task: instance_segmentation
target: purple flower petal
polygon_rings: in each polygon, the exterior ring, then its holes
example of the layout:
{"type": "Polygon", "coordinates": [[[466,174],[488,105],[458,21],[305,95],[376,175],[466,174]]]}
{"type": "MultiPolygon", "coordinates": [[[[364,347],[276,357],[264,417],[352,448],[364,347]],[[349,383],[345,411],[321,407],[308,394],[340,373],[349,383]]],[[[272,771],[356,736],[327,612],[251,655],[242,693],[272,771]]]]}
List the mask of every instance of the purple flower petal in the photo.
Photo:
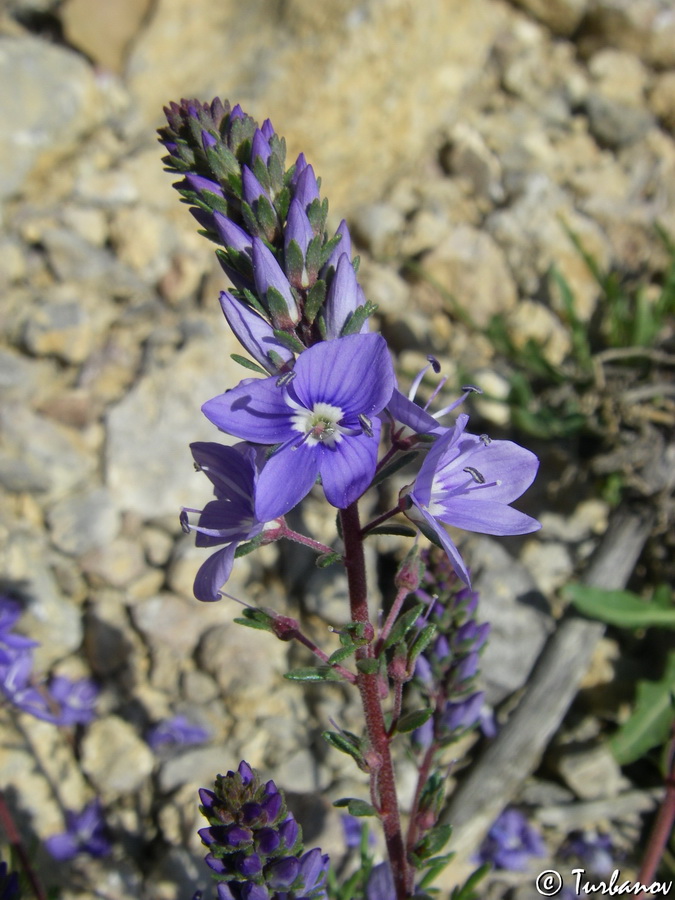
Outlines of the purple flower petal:
{"type": "Polygon", "coordinates": [[[233,332],[242,345],[254,359],[270,373],[274,374],[278,372],[278,365],[270,358],[270,351],[286,363],[293,360],[293,353],[275,337],[272,326],[255,312],[240,301],[236,299],[228,292],[221,292],[220,301],[225,317],[233,332]]]}
{"type": "Polygon", "coordinates": [[[204,602],[213,602],[221,599],[220,589],[225,585],[231,573],[237,547],[236,543],[231,543],[210,556],[200,567],[195,578],[193,589],[196,598],[204,602]]]}
{"type": "Polygon", "coordinates": [[[208,419],[223,431],[243,439],[262,444],[275,444],[284,442],[297,435],[291,424],[291,412],[285,398],[283,390],[277,385],[277,376],[264,379],[246,379],[233,389],[208,401],[202,406],[202,410],[208,419]]]}
{"type": "Polygon", "coordinates": [[[322,448],[310,446],[306,443],[296,446],[297,431],[292,440],[281,448],[268,460],[259,477],[256,505],[256,516],[262,521],[270,521],[284,515],[298,504],[309,492],[317,479],[321,461],[320,452],[322,448]]]}
{"type": "MultiPolygon", "coordinates": [[[[326,336],[330,340],[340,337],[342,329],[351,315],[358,307],[364,303],[363,293],[360,288],[352,264],[348,255],[344,253],[339,256],[336,270],[329,287],[323,309],[326,327],[326,336]]],[[[361,329],[361,333],[366,333],[368,329],[368,324],[366,320],[361,329]]]]}
{"type": "Polygon", "coordinates": [[[326,497],[331,505],[343,509],[350,505],[370,486],[375,472],[381,422],[375,418],[372,422],[372,437],[362,433],[337,443],[331,449],[321,448],[320,472],[326,497]]]}

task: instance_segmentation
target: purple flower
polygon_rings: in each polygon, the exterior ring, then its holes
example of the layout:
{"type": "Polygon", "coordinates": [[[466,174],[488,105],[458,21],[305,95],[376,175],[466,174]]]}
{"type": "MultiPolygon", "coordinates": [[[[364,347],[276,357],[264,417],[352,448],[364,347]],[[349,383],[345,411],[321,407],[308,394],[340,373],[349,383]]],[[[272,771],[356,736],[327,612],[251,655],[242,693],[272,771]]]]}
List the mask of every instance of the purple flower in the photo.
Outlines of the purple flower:
{"type": "Polygon", "coordinates": [[[304,498],[320,474],[327,499],[335,507],[346,508],[362,494],[371,483],[376,469],[380,422],[375,416],[384,408],[394,387],[394,374],[386,343],[379,334],[354,335],[316,344],[299,355],[291,378],[247,379],[236,388],[207,402],[202,408],[208,419],[224,431],[251,442],[281,445],[268,460],[259,476],[256,490],[255,515],[258,523],[274,519],[286,513],[304,498]]]}
{"type": "Polygon", "coordinates": [[[201,744],[208,740],[210,735],[207,730],[190,722],[188,718],[182,715],[177,715],[169,719],[163,720],[152,728],[146,736],[147,743],[155,751],[167,746],[185,746],[201,744]]]}
{"type": "Polygon", "coordinates": [[[97,858],[107,855],[111,849],[111,844],[108,837],[101,804],[96,798],[79,813],[67,810],[65,814],[66,822],[66,831],[46,839],[45,844],[47,850],[54,859],[61,861],[71,860],[77,853],[86,853],[97,858]]]}
{"type": "Polygon", "coordinates": [[[196,465],[213,482],[217,499],[208,503],[202,511],[184,509],[181,515],[181,521],[186,531],[195,530],[197,534],[196,545],[202,547],[224,546],[203,563],[197,574],[194,585],[195,596],[202,601],[214,601],[221,598],[220,589],[227,581],[231,572],[238,544],[255,536],[262,531],[264,523],[256,515],[254,507],[254,496],[257,477],[257,455],[255,449],[245,444],[239,444],[230,447],[208,442],[197,442],[190,445],[196,465]],[[188,521],[188,512],[200,512],[198,525],[191,526],[188,521]]]}
{"type": "Polygon", "coordinates": [[[460,415],[454,427],[437,439],[427,456],[408,496],[413,506],[405,514],[436,537],[446,552],[456,572],[465,583],[470,584],[470,576],[458,550],[441,523],[452,525],[470,531],[496,535],[513,535],[529,533],[540,529],[540,522],[509,506],[532,484],[538,468],[538,459],[534,454],[514,443],[470,434],[465,431],[469,416],[460,415]]]}
{"type": "Polygon", "coordinates": [[[49,690],[52,698],[60,707],[60,711],[55,717],[55,724],[63,726],[90,723],[96,716],[95,706],[99,693],[98,688],[94,682],[89,679],[84,679],[73,681],[63,676],[55,676],[50,683],[49,690]]]}
{"type": "Polygon", "coordinates": [[[390,863],[386,861],[379,864],[372,869],[369,875],[366,887],[366,900],[392,900],[395,896],[395,888],[390,863]]]}
{"type": "MultiPolygon", "coordinates": [[[[357,308],[366,304],[366,299],[364,293],[357,280],[349,255],[342,253],[338,260],[336,270],[329,287],[324,308],[324,312],[326,327],[326,336],[329,340],[339,337],[343,328],[357,308]]],[[[368,324],[367,320],[362,323],[360,333],[368,332],[368,324]]]]}
{"type": "Polygon", "coordinates": [[[0,665],[0,691],[17,708],[39,719],[56,724],[56,718],[49,702],[49,697],[46,689],[41,690],[33,686],[33,661],[31,649],[17,650],[9,661],[0,665]]]}
{"type": "Polygon", "coordinates": [[[492,862],[496,868],[523,871],[527,869],[531,856],[546,856],[546,847],[539,833],[528,821],[522,812],[514,808],[508,808],[502,812],[489,831],[479,850],[478,859],[481,863],[492,862]]]}
{"type": "Polygon", "coordinates": [[[265,304],[276,327],[283,328],[298,322],[300,314],[288,280],[274,255],[260,238],[254,237],[252,243],[252,259],[254,280],[257,294],[265,304]]]}

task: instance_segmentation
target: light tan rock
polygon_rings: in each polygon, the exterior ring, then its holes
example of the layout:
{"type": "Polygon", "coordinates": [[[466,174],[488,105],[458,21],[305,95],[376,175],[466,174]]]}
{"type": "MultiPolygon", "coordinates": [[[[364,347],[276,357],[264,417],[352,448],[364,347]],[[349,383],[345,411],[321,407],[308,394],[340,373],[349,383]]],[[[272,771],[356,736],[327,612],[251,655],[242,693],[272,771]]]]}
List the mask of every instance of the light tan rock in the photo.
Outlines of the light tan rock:
{"type": "Polygon", "coordinates": [[[440,120],[452,118],[463,90],[480,75],[504,12],[486,0],[431,0],[423,4],[402,0],[352,0],[318,5],[312,0],[292,0],[271,16],[269,3],[258,0],[243,5],[233,0],[195,4],[195,0],[160,0],[151,24],[135,46],[128,64],[129,87],[146,129],[150,123],[161,124],[162,106],[185,95],[208,98],[224,92],[258,118],[270,117],[288,141],[290,161],[302,150],[324,180],[324,194],[330,197],[331,207],[344,212],[380,197],[383,185],[423,153],[440,120]]]}
{"type": "Polygon", "coordinates": [[[116,72],[121,72],[129,45],[138,31],[152,4],[152,0],[115,0],[114,4],[107,0],[66,0],[59,11],[65,35],[69,43],[81,50],[98,63],[116,72]]]}
{"type": "Polygon", "coordinates": [[[550,28],[555,34],[567,36],[572,34],[580,22],[590,4],[590,0],[516,0],[517,4],[550,28]]]}
{"type": "Polygon", "coordinates": [[[131,793],[139,789],[154,767],[154,758],[152,752],[130,723],[116,716],[109,716],[93,722],[88,728],[82,743],[81,768],[103,795],[112,796],[131,793]]]}

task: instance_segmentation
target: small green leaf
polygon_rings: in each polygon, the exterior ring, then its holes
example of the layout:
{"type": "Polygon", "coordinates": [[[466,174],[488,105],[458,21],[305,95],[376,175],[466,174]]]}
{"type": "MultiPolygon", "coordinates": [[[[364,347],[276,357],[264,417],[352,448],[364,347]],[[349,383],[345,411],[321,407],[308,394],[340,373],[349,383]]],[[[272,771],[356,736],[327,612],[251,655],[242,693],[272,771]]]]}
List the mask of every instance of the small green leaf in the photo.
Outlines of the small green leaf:
{"type": "Polygon", "coordinates": [[[334,669],[329,666],[321,666],[319,667],[303,667],[292,670],[285,674],[284,677],[289,680],[303,682],[342,681],[341,676],[334,669]]]}
{"type": "MultiPolygon", "coordinates": [[[[276,328],[273,333],[276,338],[289,349],[293,352],[297,353],[301,353],[306,349],[297,337],[285,331],[276,328]]],[[[268,288],[268,297],[275,290],[274,288],[268,288]]],[[[282,295],[276,292],[280,298],[282,295]]],[[[286,308],[284,304],[284,309],[286,308]]]]}
{"type": "Polygon", "coordinates": [[[564,591],[564,596],[568,598],[580,612],[588,616],[613,625],[626,628],[639,628],[656,627],[675,628],[675,606],[665,607],[660,596],[656,601],[646,601],[629,591],[611,591],[579,584],[570,584],[564,591]]]}
{"type": "Polygon", "coordinates": [[[263,536],[259,535],[251,539],[250,541],[239,544],[235,552],[235,560],[249,554],[255,550],[261,545],[263,536]]]}
{"type": "Polygon", "coordinates": [[[347,808],[350,815],[357,817],[378,816],[377,810],[369,802],[354,798],[341,798],[333,803],[333,806],[339,808],[347,808]]]}
{"type": "Polygon", "coordinates": [[[365,305],[359,306],[348,318],[341,330],[341,336],[346,336],[352,334],[359,333],[364,323],[377,309],[377,305],[367,301],[365,305]]]}
{"type": "MultiPolygon", "coordinates": [[[[426,873],[419,883],[419,889],[425,889],[430,886],[437,877],[455,856],[455,852],[451,852],[442,856],[432,858],[423,862],[423,867],[427,869],[426,873]]],[[[432,892],[437,894],[437,891],[432,892]]]]}
{"type": "Polygon", "coordinates": [[[464,885],[455,887],[452,892],[451,896],[451,900],[474,900],[477,896],[475,889],[478,884],[492,869],[492,863],[485,863],[469,876],[464,885]]]}
{"type": "Polygon", "coordinates": [[[638,682],[634,712],[609,741],[610,748],[620,765],[626,765],[642,757],[651,749],[665,742],[669,736],[675,714],[675,651],[669,654],[663,678],[659,682],[645,681],[638,682]]]}
{"type": "Polygon", "coordinates": [[[421,652],[423,652],[433,639],[437,631],[437,624],[429,623],[421,630],[415,639],[409,652],[409,663],[411,667],[421,652]]]}
{"type": "Polygon", "coordinates": [[[364,674],[372,675],[378,672],[380,665],[379,660],[371,657],[357,660],[356,666],[358,670],[364,674]]]}
{"type": "Polygon", "coordinates": [[[318,568],[326,568],[342,560],[342,554],[336,551],[335,552],[322,554],[315,559],[315,563],[318,568]]]}
{"type": "Polygon", "coordinates": [[[353,643],[349,646],[344,646],[335,651],[331,655],[328,660],[329,665],[334,665],[341,662],[354,654],[357,648],[353,643]]]}
{"type": "Polygon", "coordinates": [[[337,733],[339,732],[324,731],[321,736],[334,748],[348,755],[352,756],[360,767],[365,769],[366,765],[360,749],[360,742],[356,736],[348,732],[337,733]]]}
{"type": "Polygon", "coordinates": [[[433,714],[433,709],[427,708],[413,711],[402,716],[398,721],[396,725],[396,730],[401,733],[405,733],[410,732],[422,726],[433,714]]]}
{"type": "Polygon", "coordinates": [[[304,310],[304,316],[310,324],[313,323],[319,311],[324,303],[326,295],[326,282],[322,279],[318,279],[308,292],[304,310]]]}
{"type": "Polygon", "coordinates": [[[413,626],[420,615],[425,608],[425,604],[417,604],[399,617],[386,640],[384,646],[385,648],[389,648],[403,639],[407,633],[413,626]]]}
{"type": "Polygon", "coordinates": [[[452,825],[436,825],[418,842],[413,851],[413,859],[420,861],[426,860],[442,850],[449,840],[452,833],[452,825]]]}
{"type": "Polygon", "coordinates": [[[234,619],[234,622],[241,625],[259,630],[262,630],[274,633],[274,629],[272,624],[273,620],[269,614],[260,609],[248,607],[244,609],[242,616],[234,619]]]}
{"type": "Polygon", "coordinates": [[[231,359],[244,367],[248,369],[267,376],[270,374],[256,363],[238,354],[234,353],[229,355],[231,359]]]}

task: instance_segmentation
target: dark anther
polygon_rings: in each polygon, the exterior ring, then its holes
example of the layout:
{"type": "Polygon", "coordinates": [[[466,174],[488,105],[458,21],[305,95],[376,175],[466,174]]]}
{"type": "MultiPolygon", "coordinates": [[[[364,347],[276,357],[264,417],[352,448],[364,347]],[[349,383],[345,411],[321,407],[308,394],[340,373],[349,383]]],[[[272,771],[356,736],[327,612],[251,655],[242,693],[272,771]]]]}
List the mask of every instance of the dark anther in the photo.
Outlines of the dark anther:
{"type": "Polygon", "coordinates": [[[463,392],[467,392],[481,394],[483,393],[482,389],[476,386],[472,385],[464,385],[460,388],[463,392]]]}
{"type": "Polygon", "coordinates": [[[201,465],[196,462],[194,462],[193,465],[195,472],[199,472],[203,470],[202,469],[201,465]]]}
{"type": "Polygon", "coordinates": [[[462,470],[471,476],[477,484],[486,484],[486,479],[476,468],[468,466],[462,470]]]}
{"type": "Polygon", "coordinates": [[[428,361],[431,365],[434,373],[439,374],[441,370],[441,366],[438,360],[432,355],[428,355],[427,358],[428,361]]]}
{"type": "Polygon", "coordinates": [[[184,511],[182,511],[179,518],[182,530],[184,533],[189,534],[191,530],[190,527],[187,513],[184,511]]]}
{"type": "Polygon", "coordinates": [[[478,437],[485,446],[486,444],[486,446],[492,442],[492,439],[486,434],[482,434],[478,437]]]}
{"type": "Polygon", "coordinates": [[[276,386],[284,387],[291,383],[295,378],[297,373],[294,371],[290,371],[283,374],[278,378],[276,382],[276,386]]]}
{"type": "Polygon", "coordinates": [[[373,437],[372,421],[364,414],[359,414],[358,418],[361,425],[364,433],[369,437],[373,437]]]}

